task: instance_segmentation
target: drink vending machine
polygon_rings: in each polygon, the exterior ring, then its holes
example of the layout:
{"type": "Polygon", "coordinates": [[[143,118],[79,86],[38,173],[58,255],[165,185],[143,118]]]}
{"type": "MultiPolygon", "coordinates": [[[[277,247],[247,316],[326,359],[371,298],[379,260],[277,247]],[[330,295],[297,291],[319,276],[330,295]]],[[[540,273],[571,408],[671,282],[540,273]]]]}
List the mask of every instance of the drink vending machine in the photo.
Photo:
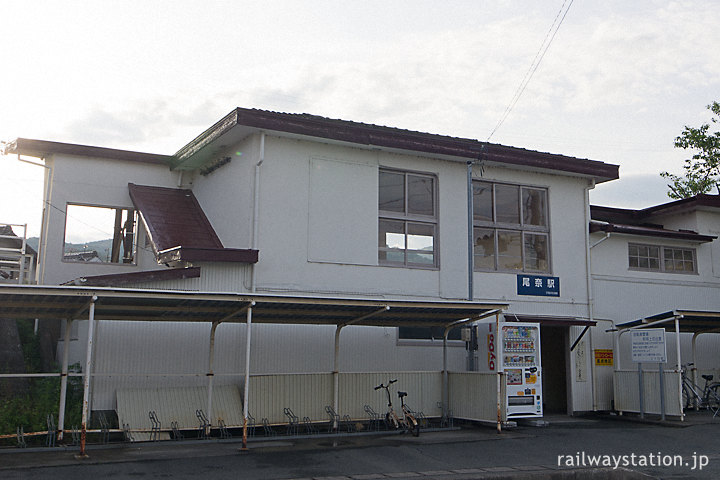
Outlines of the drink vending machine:
{"type": "Polygon", "coordinates": [[[478,343],[479,370],[492,373],[503,372],[506,385],[505,405],[508,419],[517,418],[542,417],[543,413],[541,356],[540,347],[540,329],[538,323],[508,322],[499,322],[497,332],[495,321],[479,323],[478,343]],[[484,342],[482,336],[486,337],[484,342]]]}

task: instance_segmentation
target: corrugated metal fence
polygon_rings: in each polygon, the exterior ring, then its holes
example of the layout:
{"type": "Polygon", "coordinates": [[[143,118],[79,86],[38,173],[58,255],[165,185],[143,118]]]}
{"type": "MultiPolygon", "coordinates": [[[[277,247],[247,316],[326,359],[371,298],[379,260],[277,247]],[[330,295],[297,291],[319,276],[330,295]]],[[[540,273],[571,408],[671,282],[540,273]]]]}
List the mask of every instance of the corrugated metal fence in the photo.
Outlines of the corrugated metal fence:
{"type": "MultiPolygon", "coordinates": [[[[615,410],[622,412],[640,412],[640,388],[637,370],[623,370],[614,372],[614,388],[615,410]]],[[[646,414],[661,414],[660,386],[659,371],[643,371],[643,409],[646,414]]],[[[665,415],[678,416],[682,415],[681,401],[679,391],[680,373],[672,370],[666,370],[664,373],[665,415]]]]}

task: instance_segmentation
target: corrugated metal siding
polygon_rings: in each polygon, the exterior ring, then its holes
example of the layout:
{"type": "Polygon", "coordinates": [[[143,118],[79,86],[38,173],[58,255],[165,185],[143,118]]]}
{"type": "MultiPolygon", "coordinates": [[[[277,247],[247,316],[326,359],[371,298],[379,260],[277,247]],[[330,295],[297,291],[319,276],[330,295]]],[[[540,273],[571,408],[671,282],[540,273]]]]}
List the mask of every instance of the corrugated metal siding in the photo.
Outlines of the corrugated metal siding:
{"type": "MultiPolygon", "coordinates": [[[[450,372],[448,376],[449,388],[449,402],[452,415],[456,418],[481,421],[497,422],[497,373],[471,372],[450,372]]],[[[501,402],[501,420],[506,421],[506,413],[505,402],[501,402]]],[[[501,382],[501,398],[505,397],[505,382],[501,382]]]]}
{"type": "Polygon", "coordinates": [[[374,390],[380,383],[387,385],[388,381],[398,379],[390,388],[390,392],[394,408],[399,412],[400,406],[400,401],[397,395],[397,391],[406,391],[408,395],[405,399],[406,404],[414,411],[421,412],[428,417],[441,416],[440,403],[442,399],[442,376],[440,372],[380,372],[376,373],[340,373],[339,378],[339,415],[349,415],[355,419],[368,419],[364,409],[364,405],[369,405],[378,413],[382,414],[387,411],[387,396],[384,389],[374,390]]]}
{"type": "MultiPolygon", "coordinates": [[[[149,411],[155,411],[163,429],[169,429],[172,421],[177,421],[181,428],[199,428],[199,422],[195,411],[199,409],[208,414],[208,388],[196,387],[187,388],[149,389],[139,389],[117,390],[117,406],[118,420],[120,425],[127,424],[133,429],[150,429],[152,425],[149,416],[149,411]]],[[[243,424],[242,402],[239,391],[236,386],[221,386],[213,388],[213,411],[211,423],[217,425],[217,419],[221,417],[228,426],[234,425],[238,426],[243,424]]]]}
{"type": "MultiPolygon", "coordinates": [[[[615,372],[615,410],[623,412],[640,412],[638,372],[624,370],[615,372]]],[[[661,405],[659,389],[659,373],[655,371],[644,371],[643,376],[643,396],[644,412],[651,414],[661,414],[661,405]]],[[[665,370],[664,375],[665,407],[667,415],[678,416],[682,413],[678,387],[681,373],[665,370]]]]}
{"type": "Polygon", "coordinates": [[[287,418],[284,414],[284,408],[288,407],[301,419],[306,416],[315,421],[328,419],[324,409],[325,405],[332,405],[333,387],[333,379],[331,373],[313,374],[257,375],[252,376],[250,380],[249,407],[250,413],[259,425],[264,417],[271,423],[287,423],[287,418]]]}

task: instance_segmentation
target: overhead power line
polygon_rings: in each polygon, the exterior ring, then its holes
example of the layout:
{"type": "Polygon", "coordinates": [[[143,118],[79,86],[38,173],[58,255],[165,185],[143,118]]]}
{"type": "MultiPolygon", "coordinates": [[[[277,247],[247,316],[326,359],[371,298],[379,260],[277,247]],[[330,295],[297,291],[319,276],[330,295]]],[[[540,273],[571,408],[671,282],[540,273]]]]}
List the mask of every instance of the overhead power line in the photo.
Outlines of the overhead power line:
{"type": "Polygon", "coordinates": [[[574,0],[569,1],[565,0],[560,8],[541,45],[525,75],[516,90],[510,102],[506,108],[500,119],[488,137],[486,141],[488,141],[500,127],[504,122],[522,95],[540,64],[565,18],[574,0]]]}

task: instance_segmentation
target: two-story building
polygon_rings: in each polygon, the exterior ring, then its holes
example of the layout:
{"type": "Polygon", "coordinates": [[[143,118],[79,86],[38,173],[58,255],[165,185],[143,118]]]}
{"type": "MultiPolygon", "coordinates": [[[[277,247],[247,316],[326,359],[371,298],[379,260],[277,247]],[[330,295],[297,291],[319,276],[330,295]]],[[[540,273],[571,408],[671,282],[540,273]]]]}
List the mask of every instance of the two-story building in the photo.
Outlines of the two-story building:
{"type": "MultiPolygon", "coordinates": [[[[237,108],[173,155],[160,155],[20,138],[10,145],[8,152],[42,158],[46,167],[45,209],[38,255],[38,276],[40,284],[301,296],[305,298],[448,302],[505,306],[504,319],[541,323],[545,411],[567,413],[611,408],[612,375],[598,370],[592,359],[593,350],[612,347],[611,323],[647,314],[649,308],[633,307],[631,315],[613,297],[613,290],[630,291],[616,276],[632,280],[636,274],[649,275],[645,267],[623,265],[627,260],[640,262],[645,241],[632,242],[630,254],[611,244],[621,237],[613,234],[603,246],[589,247],[604,228],[612,223],[594,208],[592,223],[588,196],[594,185],[618,178],[617,165],[464,139],[319,117],[237,108]],[[553,296],[530,294],[518,287],[524,277],[551,279],[557,288],[553,296]],[[596,253],[612,248],[611,259],[601,261],[596,253]]],[[[253,327],[252,373],[438,371],[446,352],[449,370],[467,370],[465,343],[452,333],[444,351],[443,328],[346,326],[339,341],[343,353],[339,360],[332,347],[338,331],[333,325],[260,324],[253,327]]],[[[203,384],[207,367],[208,325],[200,323],[124,321],[102,322],[97,331],[93,409],[115,409],[118,389],[203,384]]],[[[217,384],[236,382],[245,365],[245,326],[231,323],[213,327],[217,384]]],[[[87,323],[75,321],[69,339],[70,364],[85,359],[87,323]]],[[[678,275],[660,272],[657,280],[664,285],[673,283],[678,275]]],[[[655,237],[648,243],[667,247],[655,237]]],[[[67,347],[62,339],[58,359],[67,347]]],[[[667,238],[669,248],[677,239],[667,238]]]]}

